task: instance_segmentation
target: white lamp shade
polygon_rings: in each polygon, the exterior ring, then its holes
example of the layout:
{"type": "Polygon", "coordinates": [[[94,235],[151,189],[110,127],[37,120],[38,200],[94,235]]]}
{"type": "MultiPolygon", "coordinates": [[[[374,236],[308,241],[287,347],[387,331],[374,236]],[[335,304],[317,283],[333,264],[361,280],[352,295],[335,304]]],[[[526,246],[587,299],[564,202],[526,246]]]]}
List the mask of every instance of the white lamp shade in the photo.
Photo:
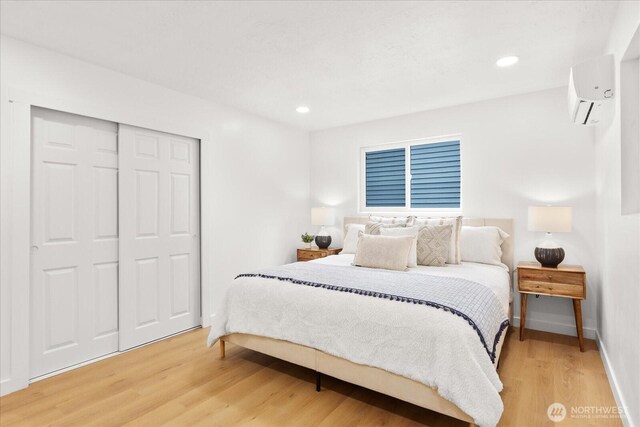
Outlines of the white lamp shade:
{"type": "Polygon", "coordinates": [[[318,207],[316,208],[312,208],[311,213],[311,219],[312,225],[330,226],[335,224],[335,209],[327,207],[318,207]]]}
{"type": "Polygon", "coordinates": [[[547,206],[545,207],[528,207],[528,231],[553,232],[572,232],[572,207],[555,207],[547,206]]]}

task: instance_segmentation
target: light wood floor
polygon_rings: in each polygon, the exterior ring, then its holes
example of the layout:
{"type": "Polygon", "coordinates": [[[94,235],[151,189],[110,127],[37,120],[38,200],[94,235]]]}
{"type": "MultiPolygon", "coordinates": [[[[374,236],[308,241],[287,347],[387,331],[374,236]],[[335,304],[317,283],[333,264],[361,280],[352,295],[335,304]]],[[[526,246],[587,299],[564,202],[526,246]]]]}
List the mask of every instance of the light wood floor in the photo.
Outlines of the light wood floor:
{"type": "MultiPolygon", "coordinates": [[[[266,426],[356,426],[393,425],[461,426],[465,423],[332,378],[324,377],[322,392],[315,393],[315,377],[313,371],[228,344],[226,359],[218,360],[218,348],[205,348],[206,330],[199,329],[35,383],[28,388],[0,399],[0,422],[1,426],[135,426],[224,426],[243,425],[266,426]]],[[[610,406],[615,404],[595,342],[586,340],[586,353],[579,353],[576,338],[530,331],[525,342],[518,341],[516,331],[511,331],[505,344],[499,372],[505,387],[502,393],[505,409],[500,426],[534,426],[553,425],[546,416],[546,409],[551,402],[562,402],[568,409],[571,405],[610,406]]],[[[620,420],[584,419],[579,420],[567,418],[561,425],[621,425],[620,420]]]]}

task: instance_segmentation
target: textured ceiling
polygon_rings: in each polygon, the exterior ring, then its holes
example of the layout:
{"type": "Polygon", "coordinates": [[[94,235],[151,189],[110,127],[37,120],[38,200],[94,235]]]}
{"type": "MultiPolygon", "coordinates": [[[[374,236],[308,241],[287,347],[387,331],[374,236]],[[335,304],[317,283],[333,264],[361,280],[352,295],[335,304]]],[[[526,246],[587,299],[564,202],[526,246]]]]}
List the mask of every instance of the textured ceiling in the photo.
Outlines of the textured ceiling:
{"type": "Polygon", "coordinates": [[[2,1],[1,6],[1,33],[186,93],[216,101],[298,127],[319,129],[560,86],[568,83],[568,68],[576,61],[602,54],[618,2],[601,1],[555,2],[480,1],[466,2],[321,2],[284,2],[56,1],[2,1]],[[509,54],[520,55],[521,61],[514,67],[502,69],[494,65],[497,58],[509,54]],[[295,107],[304,103],[312,109],[306,116],[295,113],[295,107]]]}

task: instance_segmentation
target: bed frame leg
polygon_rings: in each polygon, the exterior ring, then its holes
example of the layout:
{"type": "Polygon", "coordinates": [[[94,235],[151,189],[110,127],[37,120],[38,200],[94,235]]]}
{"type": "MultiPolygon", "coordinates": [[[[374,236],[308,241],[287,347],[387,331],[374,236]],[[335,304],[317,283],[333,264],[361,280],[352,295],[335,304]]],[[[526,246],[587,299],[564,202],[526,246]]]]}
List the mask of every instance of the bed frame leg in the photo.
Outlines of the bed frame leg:
{"type": "Polygon", "coordinates": [[[220,349],[220,359],[224,359],[225,357],[225,341],[221,339],[220,341],[219,339],[220,349]]]}
{"type": "Polygon", "coordinates": [[[316,391],[319,392],[321,391],[321,373],[317,371],[316,374],[316,391]]]}

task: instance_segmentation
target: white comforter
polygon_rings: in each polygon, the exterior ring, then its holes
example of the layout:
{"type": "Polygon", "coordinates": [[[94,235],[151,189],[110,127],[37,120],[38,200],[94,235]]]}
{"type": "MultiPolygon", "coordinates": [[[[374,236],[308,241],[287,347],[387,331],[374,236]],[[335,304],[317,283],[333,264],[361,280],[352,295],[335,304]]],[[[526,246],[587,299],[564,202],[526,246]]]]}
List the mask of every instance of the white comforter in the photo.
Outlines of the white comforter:
{"type": "MultiPolygon", "coordinates": [[[[380,368],[412,379],[437,389],[439,394],[452,402],[469,415],[481,426],[496,426],[504,409],[499,393],[502,389],[502,384],[492,363],[477,334],[464,319],[442,310],[422,305],[393,303],[387,300],[299,285],[279,280],[254,277],[243,277],[233,281],[223,311],[215,317],[207,344],[212,345],[222,336],[233,333],[244,333],[284,340],[311,347],[356,363],[380,368]]],[[[450,275],[474,281],[491,289],[496,294],[507,314],[510,296],[509,274],[504,267],[470,263],[441,267],[419,267],[411,270],[436,275],[450,275]]],[[[353,255],[337,255],[311,262],[350,266],[353,255]]]]}

